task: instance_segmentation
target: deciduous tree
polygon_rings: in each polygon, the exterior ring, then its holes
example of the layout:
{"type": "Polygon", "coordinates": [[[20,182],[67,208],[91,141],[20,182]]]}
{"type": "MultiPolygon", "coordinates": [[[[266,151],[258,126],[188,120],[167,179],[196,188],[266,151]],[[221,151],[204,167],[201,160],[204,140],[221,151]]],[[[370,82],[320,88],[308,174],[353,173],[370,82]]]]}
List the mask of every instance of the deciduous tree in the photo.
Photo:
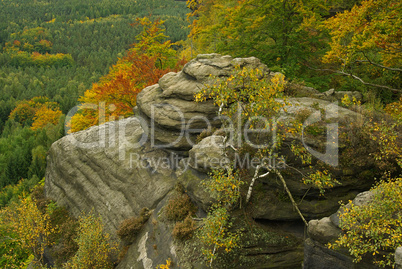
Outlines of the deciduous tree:
{"type": "Polygon", "coordinates": [[[323,61],[334,65],[334,72],[353,78],[368,86],[384,90],[390,90],[396,92],[401,92],[402,52],[402,46],[401,42],[402,32],[402,5],[400,1],[390,0],[365,0],[359,5],[354,6],[352,10],[339,13],[334,17],[327,20],[324,24],[324,28],[328,30],[331,36],[330,49],[326,54],[323,61]]]}
{"type": "Polygon", "coordinates": [[[133,48],[128,51],[126,56],[122,58],[112,67],[107,75],[101,78],[99,83],[93,84],[93,87],[85,92],[84,96],[80,97],[79,101],[83,104],[79,112],[72,117],[70,124],[72,132],[85,129],[91,126],[121,117],[125,117],[133,114],[133,109],[136,104],[136,96],[143,88],[157,83],[160,77],[169,72],[177,69],[184,61],[178,61],[175,55],[175,51],[171,47],[172,45],[170,41],[163,41],[166,37],[162,27],[163,21],[158,20],[152,23],[148,17],[136,21],[143,27],[143,31],[137,36],[138,43],[133,44],[133,48]]]}

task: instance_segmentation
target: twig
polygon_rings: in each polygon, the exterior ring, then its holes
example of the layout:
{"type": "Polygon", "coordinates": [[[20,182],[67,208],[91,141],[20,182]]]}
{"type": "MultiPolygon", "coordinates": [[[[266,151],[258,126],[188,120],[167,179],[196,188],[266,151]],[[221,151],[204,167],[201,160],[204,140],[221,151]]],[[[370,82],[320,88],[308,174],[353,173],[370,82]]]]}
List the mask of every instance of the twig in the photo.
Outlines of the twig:
{"type": "Polygon", "coordinates": [[[286,182],[281,174],[277,169],[273,169],[276,174],[277,174],[281,181],[292,203],[295,209],[307,227],[308,225],[308,224],[306,220],[299,209],[297,204],[294,199],[290,191],[287,186],[286,182]]]}
{"type": "Polygon", "coordinates": [[[246,203],[248,203],[251,196],[251,194],[255,180],[257,179],[258,174],[261,167],[261,165],[257,165],[254,175],[250,184],[249,187],[246,198],[246,203]]]}
{"type": "Polygon", "coordinates": [[[369,86],[386,89],[391,91],[398,92],[402,92],[402,90],[398,89],[396,89],[383,85],[376,84],[370,83],[364,81],[359,77],[350,73],[344,72],[344,71],[329,69],[321,69],[313,68],[308,66],[310,69],[318,71],[326,71],[335,73],[343,75],[348,76],[359,81],[363,84],[369,86]]]}
{"type": "Polygon", "coordinates": [[[371,64],[380,68],[386,69],[392,71],[402,72],[402,69],[398,68],[393,68],[384,66],[380,64],[374,62],[369,59],[363,51],[363,53],[364,57],[368,60],[366,61],[358,60],[355,62],[367,62],[371,64]]]}
{"type": "MultiPolygon", "coordinates": [[[[211,267],[213,260],[213,256],[215,255],[217,243],[216,245],[215,243],[214,247],[210,262],[209,266],[211,267]]],[[[220,227],[220,230],[218,235],[220,235],[222,231],[223,227],[223,222],[220,227]]]]}

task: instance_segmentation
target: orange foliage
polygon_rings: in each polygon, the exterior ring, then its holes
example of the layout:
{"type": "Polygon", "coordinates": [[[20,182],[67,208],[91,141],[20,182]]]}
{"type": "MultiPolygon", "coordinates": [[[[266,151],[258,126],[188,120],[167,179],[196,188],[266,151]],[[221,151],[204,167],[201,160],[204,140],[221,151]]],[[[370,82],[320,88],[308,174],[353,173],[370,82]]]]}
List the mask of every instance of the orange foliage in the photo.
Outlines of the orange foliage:
{"type": "Polygon", "coordinates": [[[10,114],[9,118],[14,120],[22,124],[32,124],[31,129],[36,130],[44,127],[49,123],[54,125],[58,123],[59,119],[62,115],[59,105],[55,102],[51,102],[47,97],[35,97],[28,101],[26,100],[20,102],[16,107],[10,114]]]}
{"type": "Polygon", "coordinates": [[[33,120],[33,118],[35,114],[35,108],[34,108],[30,105],[28,101],[23,101],[10,113],[9,118],[14,120],[20,123],[25,123],[25,122],[33,120]]]}
{"type": "Polygon", "coordinates": [[[74,132],[82,130],[94,125],[101,124],[107,121],[113,120],[133,115],[133,108],[135,107],[137,94],[144,88],[157,83],[160,78],[166,73],[179,70],[185,62],[184,60],[177,61],[176,53],[171,47],[171,41],[162,42],[166,37],[162,28],[163,21],[158,20],[152,23],[148,18],[137,19],[137,23],[145,29],[137,36],[138,43],[134,44],[125,57],[121,58],[110,70],[108,74],[100,79],[99,83],[93,84],[92,88],[86,91],[79,100],[82,104],[78,113],[74,115],[69,123],[70,132],[74,132]]]}
{"type": "Polygon", "coordinates": [[[89,127],[101,123],[103,118],[108,120],[117,119],[121,116],[125,117],[133,114],[133,109],[136,104],[136,96],[143,88],[157,83],[160,77],[173,70],[169,68],[162,69],[156,68],[156,58],[130,51],[127,56],[119,60],[117,64],[112,67],[110,72],[97,83],[93,84],[93,87],[85,92],[84,96],[78,100],[85,104],[94,104],[89,108],[81,109],[81,113],[74,115],[71,121],[71,127],[73,132],[88,128],[89,127]]]}
{"type": "Polygon", "coordinates": [[[34,117],[34,121],[32,124],[31,129],[34,130],[40,129],[45,127],[47,124],[51,124],[56,125],[59,121],[59,120],[62,115],[62,113],[60,109],[58,109],[54,110],[46,105],[41,106],[36,112],[34,117]]]}

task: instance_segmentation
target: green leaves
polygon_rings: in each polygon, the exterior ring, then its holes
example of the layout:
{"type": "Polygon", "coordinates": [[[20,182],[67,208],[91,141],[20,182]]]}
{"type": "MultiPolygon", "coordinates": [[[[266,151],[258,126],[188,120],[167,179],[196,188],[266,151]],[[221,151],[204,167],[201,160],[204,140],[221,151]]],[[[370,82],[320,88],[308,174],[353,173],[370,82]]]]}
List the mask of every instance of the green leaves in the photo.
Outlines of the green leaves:
{"type": "Polygon", "coordinates": [[[354,6],[351,10],[340,13],[324,22],[324,28],[331,34],[330,49],[323,58],[324,63],[335,64],[339,70],[343,71],[344,75],[356,75],[355,79],[360,80],[364,84],[375,87],[397,91],[401,88],[400,78],[402,62],[402,55],[401,51],[402,47],[400,40],[402,33],[402,19],[400,15],[402,11],[402,5],[400,1],[390,0],[383,0],[377,1],[371,0],[367,0],[358,5],[354,6]]]}
{"type": "Polygon", "coordinates": [[[103,225],[100,217],[96,216],[92,213],[83,215],[78,219],[80,224],[78,234],[76,241],[79,247],[78,251],[75,255],[63,268],[79,269],[102,268],[113,268],[112,264],[109,258],[109,254],[113,252],[117,247],[114,245],[109,243],[109,235],[103,233],[103,225]]]}
{"type": "Polygon", "coordinates": [[[216,196],[217,203],[218,203],[224,206],[230,206],[235,204],[239,201],[240,197],[240,187],[243,182],[242,182],[238,171],[234,171],[230,166],[226,169],[214,170],[211,172],[209,180],[206,180],[203,184],[206,188],[211,194],[216,196]]]}
{"type": "Polygon", "coordinates": [[[221,249],[228,253],[238,246],[240,235],[239,237],[239,233],[233,233],[229,231],[232,225],[230,221],[230,217],[229,213],[226,208],[222,207],[213,207],[207,218],[204,220],[204,224],[198,232],[197,237],[204,245],[209,247],[201,249],[203,253],[209,262],[210,267],[212,262],[216,257],[217,250],[221,249]]]}
{"type": "Polygon", "coordinates": [[[340,217],[340,227],[346,232],[333,244],[329,246],[333,248],[342,247],[347,247],[355,262],[359,262],[366,255],[371,255],[374,259],[374,263],[381,267],[394,266],[393,253],[396,248],[402,244],[402,217],[401,213],[402,197],[402,178],[397,178],[387,182],[383,181],[371,190],[374,195],[373,199],[367,204],[358,206],[349,203],[340,217]]]}
{"type": "Polygon", "coordinates": [[[237,67],[235,73],[227,78],[221,79],[212,77],[213,80],[218,82],[206,87],[196,94],[195,99],[198,102],[212,98],[217,106],[222,107],[222,114],[231,117],[237,113],[239,103],[242,107],[242,112],[246,119],[250,119],[255,116],[262,116],[268,118],[276,114],[283,105],[283,102],[278,102],[275,98],[281,98],[286,82],[284,76],[279,73],[270,78],[263,74],[262,70],[237,67]]]}

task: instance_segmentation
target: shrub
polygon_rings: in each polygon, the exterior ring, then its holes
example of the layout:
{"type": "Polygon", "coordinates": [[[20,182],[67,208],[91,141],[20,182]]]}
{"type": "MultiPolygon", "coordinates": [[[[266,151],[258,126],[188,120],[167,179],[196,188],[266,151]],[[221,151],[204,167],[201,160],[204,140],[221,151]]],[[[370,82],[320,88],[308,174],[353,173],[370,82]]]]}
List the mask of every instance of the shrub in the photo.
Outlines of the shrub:
{"type": "MultiPolygon", "coordinates": [[[[50,217],[51,226],[55,227],[55,233],[51,235],[51,241],[56,243],[51,249],[51,254],[55,259],[55,265],[59,268],[64,263],[71,259],[78,250],[78,245],[74,238],[76,238],[78,233],[79,224],[77,220],[69,215],[69,212],[63,207],[56,206],[53,210],[49,205],[48,210],[50,217]]],[[[48,204],[52,205],[53,203],[48,204]]]]}
{"type": "MultiPolygon", "coordinates": [[[[36,260],[42,263],[43,261],[43,256],[45,248],[53,244],[49,239],[50,235],[54,232],[50,222],[50,218],[48,214],[42,214],[30,197],[20,199],[20,202],[5,208],[0,212],[0,235],[6,234],[7,236],[12,235],[11,239],[15,244],[9,245],[11,253],[16,252],[23,252],[27,251],[34,255],[36,260]]],[[[10,261],[14,259],[14,257],[7,257],[10,261]]]]}
{"type": "Polygon", "coordinates": [[[232,224],[229,213],[226,208],[218,205],[214,205],[216,206],[212,206],[212,210],[208,213],[208,217],[203,221],[203,226],[199,229],[197,233],[197,237],[204,246],[202,249],[204,256],[209,262],[209,267],[211,267],[213,260],[217,258],[217,253],[219,250],[223,250],[227,253],[231,252],[235,248],[239,247],[240,231],[234,233],[230,232],[232,224]]]}
{"type": "Polygon", "coordinates": [[[177,222],[175,225],[172,233],[174,237],[180,240],[190,239],[193,235],[194,230],[196,229],[195,227],[195,223],[190,214],[181,222],[177,222]]]}
{"type": "Polygon", "coordinates": [[[118,265],[123,259],[126,255],[128,251],[130,246],[126,245],[127,246],[123,246],[123,247],[120,251],[118,255],[117,262],[118,265]]]}
{"type": "Polygon", "coordinates": [[[139,217],[134,217],[124,220],[120,225],[117,231],[117,234],[123,242],[127,245],[129,245],[133,243],[137,234],[138,234],[142,227],[149,218],[150,214],[149,209],[145,208],[144,207],[141,211],[141,212],[139,217]]]}
{"type": "Polygon", "coordinates": [[[185,219],[189,214],[194,214],[196,211],[196,209],[192,202],[187,194],[180,194],[175,197],[169,201],[165,209],[165,215],[168,220],[175,221],[181,221],[185,219]]]}
{"type": "Polygon", "coordinates": [[[330,248],[347,247],[355,262],[359,262],[365,257],[369,256],[374,259],[374,263],[381,267],[393,266],[395,249],[402,244],[402,216],[401,212],[402,198],[402,177],[381,182],[372,189],[374,196],[371,202],[361,206],[357,206],[350,202],[348,207],[344,207],[345,211],[340,216],[340,226],[344,232],[337,240],[334,244],[329,244],[330,248]]]}
{"type": "Polygon", "coordinates": [[[43,213],[45,213],[50,202],[50,199],[46,198],[44,194],[44,186],[42,185],[38,185],[40,186],[35,187],[32,192],[31,195],[32,199],[35,203],[38,209],[43,213]]]}
{"type": "Polygon", "coordinates": [[[93,214],[87,214],[89,215],[84,215],[79,218],[79,224],[78,235],[75,240],[79,247],[77,252],[71,260],[63,266],[66,268],[77,269],[108,268],[113,268],[110,256],[116,248],[116,246],[109,244],[109,234],[104,234],[101,219],[93,214]]]}

